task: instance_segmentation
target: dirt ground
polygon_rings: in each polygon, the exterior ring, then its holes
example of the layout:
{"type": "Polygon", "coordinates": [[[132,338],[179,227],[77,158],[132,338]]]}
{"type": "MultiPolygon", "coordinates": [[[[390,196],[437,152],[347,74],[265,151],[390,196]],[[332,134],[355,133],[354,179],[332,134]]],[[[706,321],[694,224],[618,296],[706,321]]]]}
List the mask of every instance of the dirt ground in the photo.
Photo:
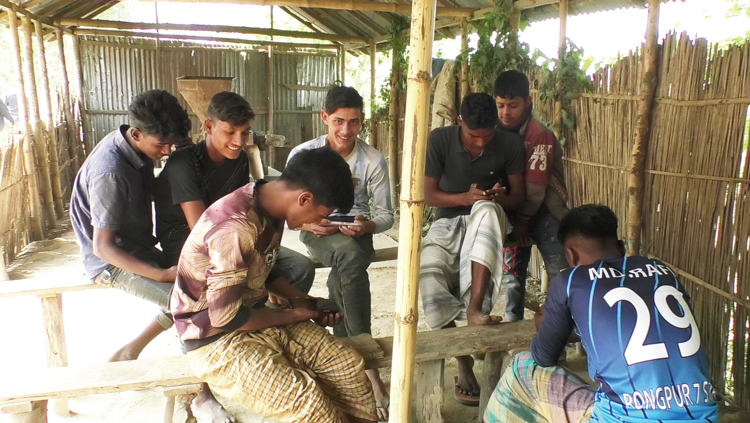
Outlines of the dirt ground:
{"type": "MultiPolygon", "coordinates": [[[[117,290],[91,290],[63,294],[64,316],[69,366],[78,366],[106,361],[113,352],[135,336],[151,319],[154,308],[151,304],[117,290]]],[[[0,321],[6,322],[0,353],[0,384],[4,375],[19,371],[28,366],[46,366],[43,326],[39,300],[35,297],[0,298],[0,321]]],[[[138,422],[161,422],[163,397],[157,390],[97,395],[71,399],[69,404],[72,414],[65,417],[57,417],[50,412],[50,422],[81,423],[107,422],[115,423],[138,422]]],[[[53,234],[53,239],[32,243],[8,269],[11,279],[84,275],[73,231],[65,224],[53,234]]],[[[392,336],[396,285],[396,261],[374,263],[370,268],[372,299],[373,337],[392,336]]],[[[453,358],[446,363],[444,406],[441,411],[446,422],[475,422],[478,409],[458,404],[453,398],[452,380],[456,372],[456,363],[453,358]]],[[[180,350],[175,331],[171,329],[158,337],[141,353],[143,358],[179,354],[180,350]]],[[[223,400],[226,407],[243,423],[274,422],[223,400]]],[[[311,295],[327,296],[326,280],[328,269],[318,269],[311,295]]],[[[286,246],[304,251],[295,233],[288,232],[283,242],[286,246]]],[[[398,245],[393,239],[384,234],[376,235],[376,248],[398,245]]],[[[387,368],[382,374],[388,387],[390,374],[387,368]]],[[[0,414],[0,423],[10,422],[9,416],[0,414]]],[[[419,331],[429,330],[427,326],[420,318],[419,331]]],[[[397,237],[397,228],[387,233],[397,237]]],[[[502,300],[495,309],[503,310],[502,300]]],[[[536,286],[529,286],[532,293],[536,286]]],[[[477,375],[481,367],[478,362],[477,375]]]]}

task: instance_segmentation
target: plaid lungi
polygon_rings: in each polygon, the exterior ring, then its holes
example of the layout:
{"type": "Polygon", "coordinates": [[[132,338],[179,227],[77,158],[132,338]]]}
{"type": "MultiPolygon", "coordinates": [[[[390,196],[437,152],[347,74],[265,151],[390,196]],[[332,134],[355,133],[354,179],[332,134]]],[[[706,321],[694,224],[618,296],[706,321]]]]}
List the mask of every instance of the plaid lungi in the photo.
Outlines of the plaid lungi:
{"type": "Polygon", "coordinates": [[[515,356],[511,365],[505,372],[489,400],[483,419],[485,423],[497,423],[501,422],[512,423],[588,423],[591,417],[596,390],[559,366],[542,367],[533,360],[530,352],[522,352],[515,356]]]}
{"type": "Polygon", "coordinates": [[[502,207],[491,201],[478,201],[473,206],[470,215],[438,219],[431,227],[422,244],[420,275],[420,290],[426,321],[432,329],[439,329],[456,319],[465,320],[471,292],[471,262],[476,262],[488,268],[491,274],[491,282],[488,287],[483,303],[483,311],[489,313],[497,299],[503,275],[503,243],[510,226],[502,207]]]}
{"type": "Polygon", "coordinates": [[[339,423],[343,421],[339,411],[361,418],[377,420],[374,398],[371,385],[364,372],[364,360],[357,352],[341,343],[324,329],[311,322],[304,322],[288,326],[271,328],[256,332],[234,331],[207,345],[187,353],[191,366],[197,377],[209,384],[213,391],[254,412],[281,422],[324,422],[339,423]]]}

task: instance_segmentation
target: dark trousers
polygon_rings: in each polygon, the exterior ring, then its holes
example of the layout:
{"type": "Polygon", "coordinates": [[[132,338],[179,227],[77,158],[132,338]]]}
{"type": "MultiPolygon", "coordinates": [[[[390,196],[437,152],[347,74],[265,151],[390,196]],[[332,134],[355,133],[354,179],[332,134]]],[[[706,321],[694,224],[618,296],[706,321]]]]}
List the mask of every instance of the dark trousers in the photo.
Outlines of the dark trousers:
{"type": "MultiPolygon", "coordinates": [[[[504,249],[505,262],[504,267],[505,273],[503,279],[506,286],[506,309],[504,319],[512,321],[523,319],[525,303],[526,282],[531,254],[531,246],[527,247],[513,247],[504,249]]],[[[561,270],[568,267],[564,249],[557,237],[560,221],[543,205],[537,214],[531,220],[529,225],[530,235],[535,241],[538,249],[543,259],[550,281],[556,277],[561,270]]]]}
{"type": "Polygon", "coordinates": [[[320,237],[304,230],[300,235],[301,241],[306,245],[311,256],[331,268],[328,280],[329,296],[336,304],[344,315],[344,321],[333,328],[334,334],[339,337],[355,336],[364,333],[371,333],[371,304],[370,283],[367,269],[374,256],[373,239],[371,233],[358,238],[348,236],[341,233],[320,237]]]}

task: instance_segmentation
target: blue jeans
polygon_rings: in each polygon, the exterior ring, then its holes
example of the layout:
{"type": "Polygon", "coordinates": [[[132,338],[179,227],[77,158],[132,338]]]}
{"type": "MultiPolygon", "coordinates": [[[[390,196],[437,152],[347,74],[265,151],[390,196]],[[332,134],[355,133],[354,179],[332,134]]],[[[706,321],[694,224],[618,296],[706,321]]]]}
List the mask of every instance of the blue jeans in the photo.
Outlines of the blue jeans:
{"type": "MultiPolygon", "coordinates": [[[[525,306],[526,281],[531,254],[531,246],[527,247],[513,247],[504,249],[505,263],[505,273],[503,279],[506,286],[506,309],[504,319],[510,321],[522,320],[525,306]]],[[[560,222],[543,204],[539,211],[531,220],[529,224],[530,235],[536,242],[537,247],[543,259],[550,281],[554,279],[562,270],[568,267],[564,249],[557,237],[559,229],[560,222]]]]}

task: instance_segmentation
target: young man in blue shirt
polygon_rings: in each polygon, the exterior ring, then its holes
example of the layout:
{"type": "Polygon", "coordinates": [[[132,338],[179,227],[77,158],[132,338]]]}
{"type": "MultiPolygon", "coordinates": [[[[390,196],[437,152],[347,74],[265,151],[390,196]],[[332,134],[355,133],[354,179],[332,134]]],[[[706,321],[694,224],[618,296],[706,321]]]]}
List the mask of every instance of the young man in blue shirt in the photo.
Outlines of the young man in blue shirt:
{"type": "Polygon", "coordinates": [[[718,413],[708,372],[708,358],[684,288],[670,268],[657,260],[639,256],[624,257],[624,246],[617,238],[617,217],[607,206],[586,205],[571,210],[561,221],[559,236],[572,269],[564,270],[552,283],[542,312],[537,317],[538,334],[531,344],[531,351],[518,354],[493,393],[484,416],[485,423],[554,421],[624,423],[652,421],[683,423],[691,421],[718,422],[718,413]],[[591,379],[600,383],[596,390],[555,364],[574,328],[580,337],[588,356],[588,368],[591,379]]]}

